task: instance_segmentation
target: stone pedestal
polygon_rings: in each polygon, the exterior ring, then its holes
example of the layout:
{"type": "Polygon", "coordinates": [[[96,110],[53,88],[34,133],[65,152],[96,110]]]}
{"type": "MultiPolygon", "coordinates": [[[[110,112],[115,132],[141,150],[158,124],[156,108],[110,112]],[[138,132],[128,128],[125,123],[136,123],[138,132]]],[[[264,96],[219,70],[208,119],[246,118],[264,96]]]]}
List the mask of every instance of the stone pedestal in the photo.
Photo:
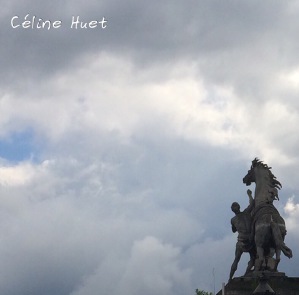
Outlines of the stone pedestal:
{"type": "MultiPolygon", "coordinates": [[[[275,292],[276,295],[299,295],[299,277],[288,277],[283,274],[285,273],[274,273],[269,276],[267,282],[275,292]]],[[[230,282],[226,284],[225,289],[225,295],[252,295],[254,291],[257,287],[259,283],[259,279],[258,274],[255,274],[250,277],[246,276],[247,277],[241,277],[235,278],[230,282]]],[[[222,290],[221,290],[215,295],[222,295],[222,290]]]]}

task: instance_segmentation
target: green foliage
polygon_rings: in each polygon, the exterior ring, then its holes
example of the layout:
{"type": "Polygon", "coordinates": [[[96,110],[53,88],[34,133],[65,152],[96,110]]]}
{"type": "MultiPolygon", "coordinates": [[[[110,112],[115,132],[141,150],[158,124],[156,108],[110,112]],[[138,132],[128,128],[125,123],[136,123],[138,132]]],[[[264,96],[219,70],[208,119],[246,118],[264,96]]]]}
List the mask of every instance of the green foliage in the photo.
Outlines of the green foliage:
{"type": "Polygon", "coordinates": [[[213,295],[213,293],[204,291],[202,290],[197,289],[195,290],[196,294],[197,295],[213,295]]]}

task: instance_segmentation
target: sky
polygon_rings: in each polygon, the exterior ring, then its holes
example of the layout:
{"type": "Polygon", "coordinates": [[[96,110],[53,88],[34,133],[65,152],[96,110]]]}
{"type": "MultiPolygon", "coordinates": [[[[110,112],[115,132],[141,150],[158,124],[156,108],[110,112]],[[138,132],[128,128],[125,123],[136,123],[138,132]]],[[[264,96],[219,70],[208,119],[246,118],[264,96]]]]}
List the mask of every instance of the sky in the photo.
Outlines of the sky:
{"type": "MultiPolygon", "coordinates": [[[[247,188],[242,182],[255,156],[269,165],[282,186],[276,206],[285,220],[288,232],[285,242],[293,250],[294,258],[283,257],[278,269],[290,276],[298,276],[299,175],[298,136],[299,110],[299,1],[174,0],[156,1],[113,0],[65,1],[1,0],[0,26],[0,293],[4,295],[92,295],[96,294],[153,295],[193,295],[196,288],[212,292],[220,290],[222,282],[227,282],[234,254],[237,235],[232,233],[230,223],[233,213],[230,208],[232,202],[238,201],[243,209],[248,205],[247,188]],[[71,27],[73,17],[92,27],[86,28],[71,27]],[[37,28],[36,22],[41,17],[51,27],[37,28]]],[[[245,271],[249,256],[244,253],[235,276],[241,276],[245,271]]]]}

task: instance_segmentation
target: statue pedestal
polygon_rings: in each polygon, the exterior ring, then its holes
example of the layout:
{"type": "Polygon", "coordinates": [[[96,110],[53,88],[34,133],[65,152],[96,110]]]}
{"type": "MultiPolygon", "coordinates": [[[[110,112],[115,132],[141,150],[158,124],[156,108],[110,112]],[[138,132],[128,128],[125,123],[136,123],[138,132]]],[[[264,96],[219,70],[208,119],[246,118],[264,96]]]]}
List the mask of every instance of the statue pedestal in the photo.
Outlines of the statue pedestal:
{"type": "MultiPolygon", "coordinates": [[[[271,274],[267,274],[268,278],[267,282],[275,292],[278,295],[299,295],[299,277],[288,277],[283,274],[285,273],[273,273],[271,274]]],[[[254,291],[257,287],[259,283],[259,277],[257,273],[255,274],[252,273],[251,276],[241,277],[234,278],[233,280],[226,284],[225,289],[225,295],[252,295],[254,291]]],[[[222,290],[221,290],[215,295],[222,295],[222,290]]]]}

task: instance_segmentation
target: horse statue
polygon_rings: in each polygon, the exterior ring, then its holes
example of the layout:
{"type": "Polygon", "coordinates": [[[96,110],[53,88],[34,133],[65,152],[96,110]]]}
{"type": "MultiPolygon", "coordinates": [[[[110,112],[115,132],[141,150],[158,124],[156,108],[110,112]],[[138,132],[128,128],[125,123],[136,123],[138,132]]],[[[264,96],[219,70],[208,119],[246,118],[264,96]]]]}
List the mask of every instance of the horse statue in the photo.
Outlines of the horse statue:
{"type": "Polygon", "coordinates": [[[268,259],[275,255],[274,271],[277,271],[277,267],[280,261],[281,250],[288,258],[292,258],[292,250],[285,245],[284,240],[287,231],[284,220],[280,215],[278,211],[273,204],[273,200],[279,200],[278,195],[278,191],[282,186],[271,171],[271,167],[269,167],[257,158],[255,158],[252,162],[251,168],[243,179],[243,181],[248,187],[253,181],[256,184],[254,200],[253,221],[253,225],[252,229],[257,253],[257,259],[255,267],[255,271],[263,270],[263,263],[267,267],[268,259]]]}

